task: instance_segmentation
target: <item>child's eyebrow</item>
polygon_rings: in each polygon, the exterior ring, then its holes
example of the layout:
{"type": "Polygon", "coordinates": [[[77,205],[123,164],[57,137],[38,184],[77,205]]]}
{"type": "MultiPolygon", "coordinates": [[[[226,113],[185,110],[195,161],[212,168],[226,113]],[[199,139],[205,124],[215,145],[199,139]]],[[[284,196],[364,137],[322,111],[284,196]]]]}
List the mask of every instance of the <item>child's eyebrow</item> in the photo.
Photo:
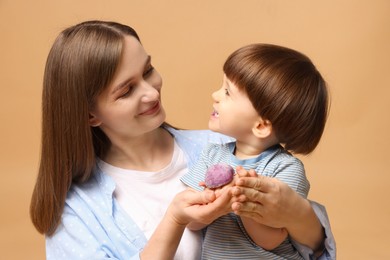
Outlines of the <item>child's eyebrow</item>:
{"type": "Polygon", "coordinates": [[[231,84],[230,80],[226,79],[226,87],[228,90],[230,94],[231,91],[231,86],[232,82],[231,84]]]}

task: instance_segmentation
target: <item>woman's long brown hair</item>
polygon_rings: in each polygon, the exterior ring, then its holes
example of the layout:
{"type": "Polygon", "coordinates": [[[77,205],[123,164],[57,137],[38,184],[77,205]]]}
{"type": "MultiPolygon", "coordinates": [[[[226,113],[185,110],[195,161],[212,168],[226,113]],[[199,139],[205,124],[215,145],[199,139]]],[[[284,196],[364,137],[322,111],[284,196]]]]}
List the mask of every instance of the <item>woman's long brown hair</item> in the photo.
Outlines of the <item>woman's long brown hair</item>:
{"type": "Polygon", "coordinates": [[[57,37],[49,53],[46,64],[43,82],[42,107],[42,128],[40,166],[30,205],[30,213],[33,224],[39,232],[49,236],[53,234],[60,223],[66,197],[72,182],[84,182],[90,178],[95,164],[96,156],[103,156],[107,150],[110,144],[109,140],[99,128],[91,128],[89,124],[89,112],[96,98],[110,83],[115,73],[121,57],[124,36],[128,35],[139,39],[137,33],[130,27],[113,22],[95,21],[87,21],[66,29],[57,37]]]}

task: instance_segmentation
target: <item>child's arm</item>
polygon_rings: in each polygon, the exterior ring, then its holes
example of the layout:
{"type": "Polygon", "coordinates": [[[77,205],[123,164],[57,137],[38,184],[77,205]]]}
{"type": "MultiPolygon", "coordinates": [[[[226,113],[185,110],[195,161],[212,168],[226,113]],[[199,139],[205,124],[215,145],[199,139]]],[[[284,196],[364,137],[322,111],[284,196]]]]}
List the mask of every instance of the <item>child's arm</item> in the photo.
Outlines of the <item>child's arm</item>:
{"type": "Polygon", "coordinates": [[[245,217],[241,217],[241,219],[246,231],[253,241],[259,246],[266,250],[272,250],[279,246],[286,238],[288,234],[286,229],[282,228],[274,228],[261,224],[257,222],[252,219],[245,217]]]}
{"type": "MultiPolygon", "coordinates": [[[[275,228],[264,225],[259,223],[252,219],[248,217],[241,216],[242,222],[247,233],[251,238],[254,242],[256,244],[266,250],[272,250],[279,246],[283,241],[287,238],[288,234],[287,230],[284,228],[275,228]]],[[[237,172],[240,177],[248,177],[252,176],[253,177],[257,176],[257,174],[254,170],[246,171],[240,166],[237,167],[237,172]]]]}
{"type": "MultiPolygon", "coordinates": [[[[275,225],[275,228],[268,226],[259,223],[258,219],[263,217],[257,212],[252,210],[244,216],[236,211],[237,209],[235,204],[232,209],[241,216],[242,221],[247,232],[254,242],[265,249],[272,250],[283,242],[289,234],[289,229],[284,225],[275,225]]],[[[287,163],[278,169],[277,177],[282,180],[291,181],[291,172],[295,173],[294,177],[297,184],[296,191],[306,198],[309,189],[309,185],[305,177],[303,165],[300,162],[296,163],[295,157],[291,163],[287,163]]],[[[237,172],[240,177],[257,177],[257,173],[253,170],[246,171],[241,167],[237,167],[237,172]]],[[[263,195],[263,193],[260,190],[256,191],[257,195],[263,195]]],[[[240,185],[238,181],[234,183],[240,185]]],[[[300,197],[297,193],[296,196],[300,197]]]]}

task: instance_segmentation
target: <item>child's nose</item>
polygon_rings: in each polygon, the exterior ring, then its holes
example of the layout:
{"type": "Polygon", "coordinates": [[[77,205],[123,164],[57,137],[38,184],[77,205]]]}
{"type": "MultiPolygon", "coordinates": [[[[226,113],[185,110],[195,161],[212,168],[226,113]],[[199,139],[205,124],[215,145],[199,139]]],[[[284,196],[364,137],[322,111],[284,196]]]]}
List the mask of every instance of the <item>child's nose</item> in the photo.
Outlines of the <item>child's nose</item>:
{"type": "Polygon", "coordinates": [[[221,99],[220,98],[221,89],[218,90],[213,92],[212,95],[211,95],[214,101],[217,102],[221,99]]]}

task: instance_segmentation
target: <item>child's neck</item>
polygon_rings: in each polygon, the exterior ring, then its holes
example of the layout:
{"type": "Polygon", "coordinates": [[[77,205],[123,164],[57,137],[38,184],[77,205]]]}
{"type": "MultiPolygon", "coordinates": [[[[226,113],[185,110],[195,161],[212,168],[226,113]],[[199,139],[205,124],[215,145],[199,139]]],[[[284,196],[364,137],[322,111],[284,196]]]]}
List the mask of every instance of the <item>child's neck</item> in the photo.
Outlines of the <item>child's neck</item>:
{"type": "Polygon", "coordinates": [[[263,152],[272,146],[277,144],[278,143],[274,141],[266,142],[260,142],[256,144],[243,142],[237,140],[235,149],[234,154],[238,159],[247,159],[256,157],[263,152]]]}

